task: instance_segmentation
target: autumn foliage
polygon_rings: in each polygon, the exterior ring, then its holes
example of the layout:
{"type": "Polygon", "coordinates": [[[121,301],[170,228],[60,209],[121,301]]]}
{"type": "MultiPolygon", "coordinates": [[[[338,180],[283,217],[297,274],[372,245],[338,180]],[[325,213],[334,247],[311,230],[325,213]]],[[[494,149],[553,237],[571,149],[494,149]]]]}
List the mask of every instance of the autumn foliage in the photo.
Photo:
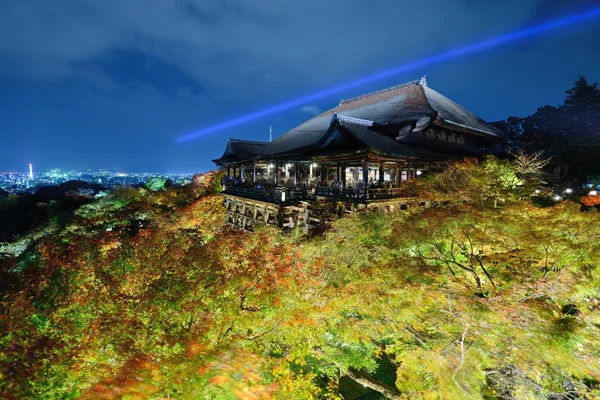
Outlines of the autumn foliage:
{"type": "MultiPolygon", "coordinates": [[[[5,282],[0,303],[0,397],[11,399],[157,399],[168,398],[247,399],[353,399],[374,390],[391,398],[422,399],[593,398],[600,396],[600,264],[600,212],[582,212],[578,203],[565,202],[543,209],[512,194],[507,186],[477,188],[477,182],[470,179],[459,189],[474,200],[400,212],[386,216],[354,214],[336,221],[324,234],[310,237],[265,226],[250,234],[226,227],[221,196],[211,193],[211,180],[201,186],[154,191],[126,188],[79,208],[60,231],[43,237],[20,256],[1,259],[5,282]]],[[[439,180],[426,189],[433,195],[446,189],[439,180]]],[[[476,164],[458,167],[485,176],[476,164]]],[[[464,180],[459,170],[446,178],[464,180]]],[[[447,189],[449,201],[456,194],[447,189]]]]}
{"type": "Polygon", "coordinates": [[[582,196],[580,200],[584,206],[589,207],[600,206],[600,195],[589,195],[587,196],[582,196]]]}

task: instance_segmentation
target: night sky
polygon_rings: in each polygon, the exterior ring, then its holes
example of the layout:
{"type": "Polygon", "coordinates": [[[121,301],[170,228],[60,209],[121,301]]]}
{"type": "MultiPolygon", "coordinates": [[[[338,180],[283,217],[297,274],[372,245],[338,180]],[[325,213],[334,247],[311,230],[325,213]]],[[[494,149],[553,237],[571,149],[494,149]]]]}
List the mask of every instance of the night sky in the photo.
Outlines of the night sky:
{"type": "Polygon", "coordinates": [[[336,105],[342,97],[348,97],[421,77],[427,73],[428,85],[489,121],[528,115],[541,105],[561,103],[565,92],[581,74],[600,82],[600,18],[397,76],[184,143],[176,143],[177,138],[228,119],[395,66],[473,42],[599,6],[598,0],[307,0],[299,1],[261,0],[0,0],[0,171],[25,170],[30,161],[37,168],[112,168],[128,172],[199,172],[214,168],[210,160],[221,156],[227,137],[268,141],[270,124],[275,137],[320,112],[336,105]]]}

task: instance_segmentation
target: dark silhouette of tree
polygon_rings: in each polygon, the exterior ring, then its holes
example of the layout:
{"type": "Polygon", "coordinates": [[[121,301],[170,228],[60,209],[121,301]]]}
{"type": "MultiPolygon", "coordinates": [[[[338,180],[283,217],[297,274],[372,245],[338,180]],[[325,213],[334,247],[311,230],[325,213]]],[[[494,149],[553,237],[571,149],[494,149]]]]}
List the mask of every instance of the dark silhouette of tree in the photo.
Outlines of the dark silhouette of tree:
{"type": "Polygon", "coordinates": [[[589,83],[585,77],[580,77],[571,89],[567,90],[565,99],[563,104],[556,107],[549,105],[541,107],[533,114],[524,118],[512,117],[507,119],[507,128],[511,134],[511,145],[530,153],[541,152],[553,157],[553,164],[562,167],[563,175],[570,179],[583,180],[600,175],[600,117],[600,91],[597,83],[589,83]]]}

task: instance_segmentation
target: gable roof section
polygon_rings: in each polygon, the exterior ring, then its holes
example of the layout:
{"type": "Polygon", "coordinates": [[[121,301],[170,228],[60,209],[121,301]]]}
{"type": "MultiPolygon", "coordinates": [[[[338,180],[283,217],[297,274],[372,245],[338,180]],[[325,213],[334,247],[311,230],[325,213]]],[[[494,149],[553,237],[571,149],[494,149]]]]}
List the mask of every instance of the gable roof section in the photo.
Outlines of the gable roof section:
{"type": "Polygon", "coordinates": [[[352,101],[343,102],[337,107],[331,109],[309,120],[278,137],[265,149],[265,156],[290,152],[297,148],[306,148],[316,143],[329,127],[332,115],[334,111],[347,117],[357,118],[372,121],[379,125],[399,124],[408,123],[417,120],[424,115],[431,117],[435,116],[435,111],[431,109],[422,90],[414,84],[371,96],[362,97],[352,101]]]}
{"type": "Polygon", "coordinates": [[[426,86],[422,86],[431,107],[437,112],[437,117],[443,121],[452,125],[458,126],[468,130],[469,129],[493,136],[501,137],[503,133],[501,130],[481,119],[468,110],[436,91],[426,86]]]}
{"type": "Polygon", "coordinates": [[[420,80],[388,90],[348,100],[344,100],[337,106],[309,120],[278,137],[265,148],[265,156],[294,152],[300,149],[307,148],[317,143],[329,127],[332,113],[335,111],[338,115],[372,121],[383,129],[387,126],[401,127],[408,124],[414,124],[418,121],[430,119],[429,124],[433,122],[434,118],[463,130],[469,130],[474,133],[487,135],[495,137],[502,137],[502,131],[486,122],[458,104],[427,86],[424,80],[420,80]]]}
{"type": "Polygon", "coordinates": [[[396,142],[394,138],[386,135],[386,131],[397,133],[403,127],[418,125],[417,129],[424,129],[433,124],[474,134],[498,138],[502,138],[503,132],[475,115],[463,107],[427,86],[427,82],[423,79],[347,100],[342,100],[338,106],[322,113],[283,134],[271,142],[259,142],[230,139],[226,150],[222,157],[214,162],[227,162],[245,159],[279,157],[298,155],[319,148],[331,134],[331,118],[334,111],[340,120],[334,123],[351,133],[353,138],[364,145],[382,153],[410,157],[422,157],[427,150],[396,142]],[[373,127],[365,126],[352,121],[364,121],[373,123],[373,127]]]}
{"type": "Polygon", "coordinates": [[[235,139],[228,139],[226,148],[222,156],[218,159],[212,161],[218,164],[225,162],[231,162],[239,160],[245,160],[254,158],[262,154],[268,142],[255,141],[235,139]]]}

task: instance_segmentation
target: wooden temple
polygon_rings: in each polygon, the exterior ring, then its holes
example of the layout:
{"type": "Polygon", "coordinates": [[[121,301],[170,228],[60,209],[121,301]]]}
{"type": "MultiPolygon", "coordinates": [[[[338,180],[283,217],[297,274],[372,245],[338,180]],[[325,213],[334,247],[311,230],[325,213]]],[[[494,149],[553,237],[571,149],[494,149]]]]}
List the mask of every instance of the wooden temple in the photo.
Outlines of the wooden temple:
{"type": "Polygon", "coordinates": [[[315,205],[330,205],[329,212],[343,212],[348,209],[379,207],[406,207],[419,199],[405,193],[406,181],[417,179],[450,160],[467,156],[476,157],[499,151],[504,140],[503,132],[441,94],[428,87],[426,79],[422,79],[353,98],[342,100],[337,107],[318,115],[269,142],[229,139],[224,154],[213,162],[228,171],[223,181],[225,201],[229,223],[251,231],[257,223],[277,224],[284,227],[322,225],[327,217],[326,206],[315,211],[315,205]]]}

